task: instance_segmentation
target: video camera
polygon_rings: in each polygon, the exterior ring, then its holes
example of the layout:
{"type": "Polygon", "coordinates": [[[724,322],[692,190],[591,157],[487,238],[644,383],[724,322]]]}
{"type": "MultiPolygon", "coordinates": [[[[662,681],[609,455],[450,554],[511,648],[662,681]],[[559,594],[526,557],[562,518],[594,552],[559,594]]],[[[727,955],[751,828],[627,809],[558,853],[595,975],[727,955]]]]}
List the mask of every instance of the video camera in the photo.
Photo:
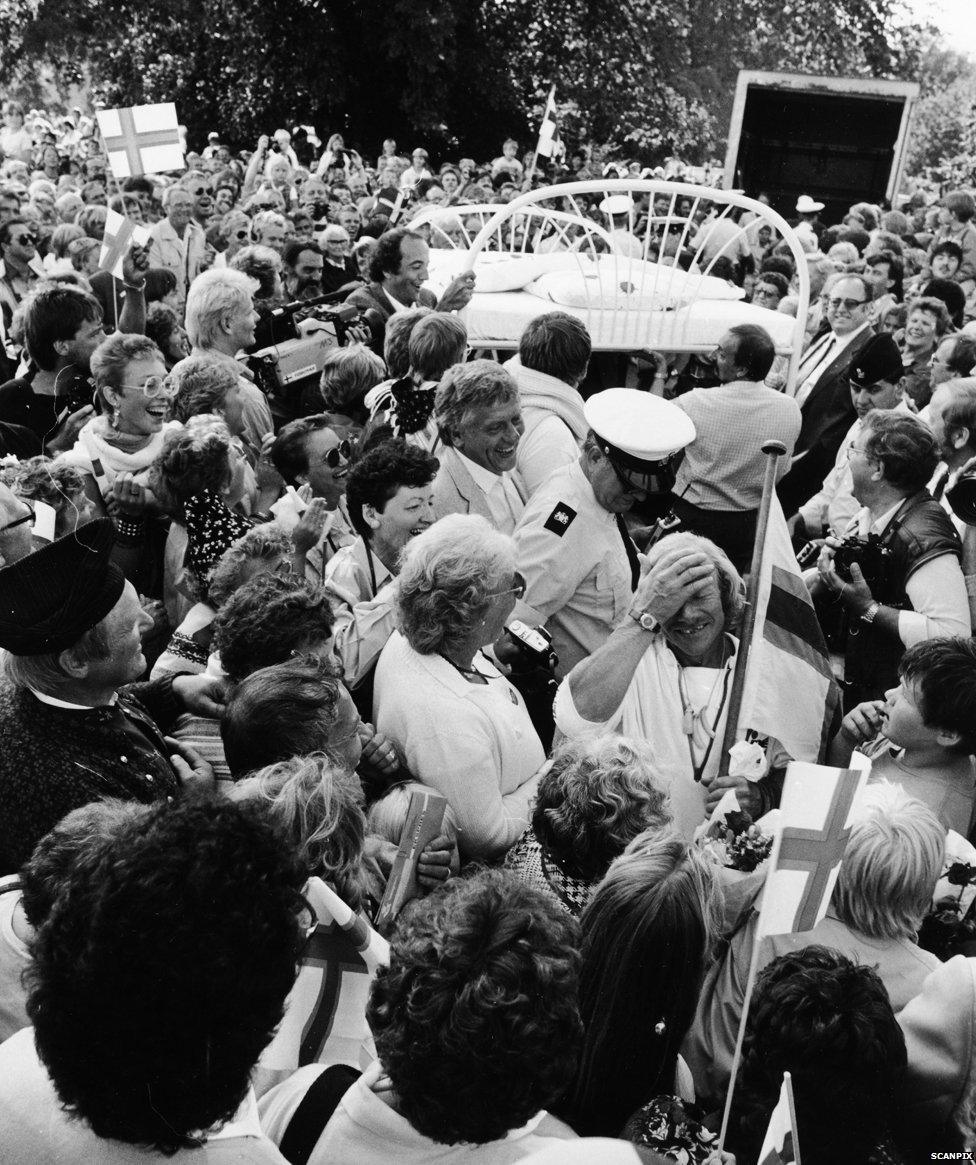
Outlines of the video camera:
{"type": "Polygon", "coordinates": [[[360,310],[350,303],[334,303],[332,294],[311,299],[295,301],[273,310],[263,323],[274,341],[248,356],[247,362],[259,386],[274,404],[278,413],[292,417],[302,415],[302,399],[307,388],[317,385],[329,350],[347,344],[349,328],[360,321],[360,310]],[[295,318],[300,312],[306,317],[297,328],[295,318]]]}

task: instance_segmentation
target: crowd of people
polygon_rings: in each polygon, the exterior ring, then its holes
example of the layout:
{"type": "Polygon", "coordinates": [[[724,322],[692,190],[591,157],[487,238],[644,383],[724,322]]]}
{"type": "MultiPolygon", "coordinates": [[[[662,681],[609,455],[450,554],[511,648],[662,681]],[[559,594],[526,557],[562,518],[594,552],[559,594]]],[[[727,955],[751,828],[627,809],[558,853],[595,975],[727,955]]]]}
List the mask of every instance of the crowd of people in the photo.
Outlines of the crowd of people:
{"type": "MultiPolygon", "coordinates": [[[[787,1071],[807,1165],[907,1162],[974,1148],[976,946],[935,942],[946,872],[962,898],[975,874],[976,643],[976,200],[966,191],[892,210],[862,203],[825,228],[814,196],[797,200],[795,224],[812,285],[804,350],[793,378],[766,328],[750,322],[729,327],[712,354],[644,353],[645,382],[621,388],[576,314],[540,311],[509,356],[470,348],[464,314],[477,278],[465,271],[438,294],[427,287],[430,248],[464,227],[465,206],[503,204],[535,185],[589,176],[585,151],[561,171],[506,142],[492,162],[443,162],[387,139],[373,165],[334,134],[322,148],[305,127],[277,131],[238,156],[214,133],[179,175],[112,179],[90,117],[49,117],[6,101],[0,151],[0,1160],[12,1162],[514,1162],[661,1162],[755,1165],[787,1071]],[[792,724],[741,728],[755,754],[748,774],[723,757],[765,472],[762,440],[783,443],[773,520],[790,536],[844,703],[820,755],[799,755],[792,724]],[[756,939],[763,871],[718,861],[706,822],[729,790],[756,830],[774,821],[792,759],[849,767],[855,750],[872,761],[826,918],[805,933],[756,939]],[[294,321],[323,302],[340,322],[319,374],[297,394],[270,393],[249,355],[299,334],[294,321]],[[417,850],[414,895],[390,926],[381,922],[419,795],[444,801],[438,834],[417,850]],[[149,227],[149,243],[127,248],[120,278],[99,266],[108,208],[149,227]],[[746,1031],[725,1144],[718,1141],[742,1016],[746,1031]]],[[[758,306],[797,315],[799,284],[792,252],[759,221],[733,256],[724,224],[702,217],[688,247],[758,306]]],[[[621,216],[620,246],[656,213],[651,200],[621,216]]],[[[802,714],[821,724],[826,702],[811,692],[802,714]]],[[[802,602],[781,616],[808,635],[802,602]]]]}

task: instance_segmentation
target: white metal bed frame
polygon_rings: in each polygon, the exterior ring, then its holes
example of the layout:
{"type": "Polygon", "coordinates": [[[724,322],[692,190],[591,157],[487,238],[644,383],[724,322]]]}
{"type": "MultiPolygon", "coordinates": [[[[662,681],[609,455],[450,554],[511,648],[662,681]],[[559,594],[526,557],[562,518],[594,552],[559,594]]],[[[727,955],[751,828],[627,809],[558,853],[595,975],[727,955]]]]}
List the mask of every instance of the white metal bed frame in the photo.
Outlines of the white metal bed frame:
{"type": "MultiPolygon", "coordinates": [[[[606,305],[607,278],[594,290],[592,278],[580,280],[588,298],[582,316],[592,332],[600,331],[602,351],[708,352],[714,345],[694,341],[687,303],[708,301],[695,294],[722,255],[732,258],[748,232],[767,224],[786,242],[797,269],[798,302],[789,345],[778,344],[778,353],[788,356],[787,391],[792,390],[803,344],[809,297],[808,258],[790,225],[774,209],[741,193],[657,179],[596,179],[541,188],[520,195],[505,205],[433,207],[410,220],[409,227],[429,225],[434,244],[461,249],[440,225],[451,214],[460,219],[467,250],[466,270],[473,269],[478,255],[487,250],[527,257],[543,238],[551,237],[554,249],[577,254],[580,273],[593,275],[597,265],[612,273],[612,283],[622,285],[619,301],[606,305]],[[706,260],[704,256],[708,240],[707,233],[692,247],[702,217],[713,223],[731,223],[734,228],[722,246],[706,260]],[[598,207],[610,195],[629,195],[630,209],[616,221],[598,207]],[[612,232],[624,230],[636,241],[634,260],[620,253],[612,232]],[[671,306],[654,310],[626,301],[635,292],[671,306]],[[732,215],[748,210],[756,218],[743,226],[732,215]],[[678,263],[679,253],[692,261],[687,273],[678,263]],[[467,225],[473,217],[482,224],[477,232],[467,225]],[[665,252],[662,256],[662,240],[672,240],[665,252]],[[635,258],[654,264],[649,269],[635,258]]],[[[518,337],[509,342],[494,342],[496,348],[517,347],[518,337]]]]}

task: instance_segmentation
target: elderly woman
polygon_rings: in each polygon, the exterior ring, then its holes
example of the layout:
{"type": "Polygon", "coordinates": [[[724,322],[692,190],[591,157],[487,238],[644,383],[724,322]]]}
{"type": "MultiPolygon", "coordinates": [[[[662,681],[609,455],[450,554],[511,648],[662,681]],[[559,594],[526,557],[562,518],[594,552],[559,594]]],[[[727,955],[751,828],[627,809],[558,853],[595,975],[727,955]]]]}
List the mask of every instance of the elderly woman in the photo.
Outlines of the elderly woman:
{"type": "Polygon", "coordinates": [[[570,739],[615,731],[649,742],[657,771],[669,788],[676,826],[688,836],[729,787],[735,789],[741,805],[756,816],[778,802],[786,756],[774,740],[766,751],[772,773],[756,783],[737,777],[717,778],[737,641],[735,635],[745,603],[741,577],[717,545],[692,533],[677,533],[661,539],[647,555],[647,570],[638,587],[628,616],[603,645],[575,666],[559,687],[554,704],[556,727],[570,739]]]}
{"type": "Polygon", "coordinates": [[[545,754],[521,696],[480,649],[500,635],[524,585],[516,571],[514,542],[476,515],[450,515],[407,543],[397,584],[396,604],[399,627],[383,650],[376,668],[374,709],[377,728],[398,743],[411,773],[447,797],[458,821],[462,859],[500,857],[525,830],[545,754]]]}
{"type": "MultiPolygon", "coordinates": [[[[804,934],[768,936],[761,940],[757,956],[760,969],[785,952],[813,945],[827,946],[877,969],[897,1013],[920,991],[927,976],[940,964],[936,956],[916,946],[916,934],[931,905],[944,862],[946,831],[932,810],[895,785],[879,782],[863,789],[856,804],[854,823],[826,918],[804,934]]],[[[697,1016],[682,1051],[692,1071],[699,1097],[720,1098],[727,1087],[749,965],[755,944],[759,910],[746,911],[723,956],[709,971],[699,998],[697,1016]]]]}
{"type": "Polygon", "coordinates": [[[434,411],[441,442],[439,453],[440,467],[435,483],[435,513],[438,518],[450,513],[472,513],[480,515],[505,534],[512,535],[525,507],[524,490],[514,472],[519,441],[524,431],[517,383],[509,372],[494,361],[481,359],[449,368],[437,386],[434,411]]]}
{"type": "Polygon", "coordinates": [[[632,840],[647,829],[661,830],[672,822],[667,794],[655,776],[652,750],[642,742],[614,735],[563,743],[554,756],[552,764],[540,778],[531,827],[506,855],[505,864],[522,880],[553,897],[566,912],[578,917],[610,866],[632,840]]]}
{"type": "Polygon", "coordinates": [[[274,427],[267,399],[236,359],[237,353],[253,345],[258,317],[253,300],[254,281],[240,271],[223,268],[205,271],[192,282],[186,301],[186,328],[192,347],[192,355],[210,354],[234,370],[238,377],[243,405],[243,435],[252,447],[260,449],[264,438],[274,427]]]}
{"type": "Polygon", "coordinates": [[[289,535],[275,523],[265,523],[249,530],[228,547],[212,570],[207,588],[206,599],[194,604],[173,634],[166,649],[153,666],[151,678],[166,674],[193,674],[205,671],[210,652],[213,634],[212,624],[217,612],[238,589],[258,574],[290,573],[292,569],[293,546],[289,535]]]}

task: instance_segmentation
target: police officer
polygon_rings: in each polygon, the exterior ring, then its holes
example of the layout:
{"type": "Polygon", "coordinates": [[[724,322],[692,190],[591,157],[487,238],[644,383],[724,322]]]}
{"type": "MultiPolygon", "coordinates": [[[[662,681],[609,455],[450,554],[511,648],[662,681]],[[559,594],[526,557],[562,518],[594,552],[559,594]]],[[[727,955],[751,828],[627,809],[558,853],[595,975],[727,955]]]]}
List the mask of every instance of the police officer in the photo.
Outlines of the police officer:
{"type": "Polygon", "coordinates": [[[563,675],[606,640],[615,624],[627,614],[640,572],[639,555],[625,527],[623,515],[646,497],[657,479],[658,488],[668,489],[674,477],[669,460],[695,438],[694,424],[682,410],[658,397],[632,389],[614,388],[593,395],[583,407],[589,430],[579,460],[556,472],[534,493],[515,530],[517,565],[526,582],[525,597],[517,604],[513,617],[531,624],[547,624],[559,662],[558,674],[563,675]]]}

